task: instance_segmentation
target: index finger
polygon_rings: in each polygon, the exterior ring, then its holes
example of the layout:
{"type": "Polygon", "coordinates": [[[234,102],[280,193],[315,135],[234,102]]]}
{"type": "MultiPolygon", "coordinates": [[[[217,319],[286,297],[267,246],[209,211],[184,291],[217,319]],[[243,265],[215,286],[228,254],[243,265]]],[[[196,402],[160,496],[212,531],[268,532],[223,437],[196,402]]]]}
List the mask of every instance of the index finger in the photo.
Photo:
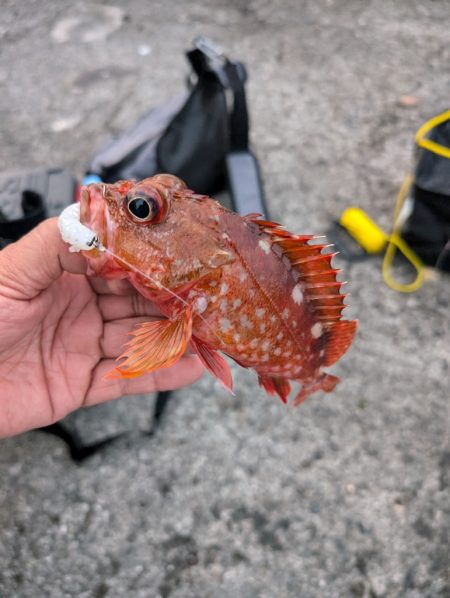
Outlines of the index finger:
{"type": "Polygon", "coordinates": [[[95,276],[87,276],[88,280],[93,290],[100,295],[106,294],[121,295],[130,295],[136,292],[134,288],[129,281],[123,278],[106,279],[95,276]]]}
{"type": "Polygon", "coordinates": [[[142,296],[135,290],[132,294],[119,296],[111,294],[100,295],[98,299],[98,306],[104,320],[108,321],[127,318],[145,316],[161,316],[162,314],[156,305],[142,296]]]}

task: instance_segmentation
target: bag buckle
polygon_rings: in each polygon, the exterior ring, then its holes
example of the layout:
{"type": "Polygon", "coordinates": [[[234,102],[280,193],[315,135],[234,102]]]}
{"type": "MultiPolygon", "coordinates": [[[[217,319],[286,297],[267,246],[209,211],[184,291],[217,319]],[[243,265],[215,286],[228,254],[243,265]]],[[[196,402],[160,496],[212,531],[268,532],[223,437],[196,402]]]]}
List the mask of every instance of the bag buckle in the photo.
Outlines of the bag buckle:
{"type": "Polygon", "coordinates": [[[225,54],[223,49],[209,38],[204,36],[198,36],[193,39],[193,44],[199,51],[203,53],[208,60],[209,65],[213,71],[218,67],[223,68],[223,67],[227,61],[227,58],[225,54]]]}
{"type": "Polygon", "coordinates": [[[243,84],[246,80],[246,74],[244,66],[240,63],[234,63],[230,61],[221,47],[210,39],[204,36],[198,36],[193,40],[193,44],[197,52],[201,53],[202,57],[201,63],[204,69],[214,74],[225,89],[233,89],[236,85],[235,81],[236,77],[243,84]]]}

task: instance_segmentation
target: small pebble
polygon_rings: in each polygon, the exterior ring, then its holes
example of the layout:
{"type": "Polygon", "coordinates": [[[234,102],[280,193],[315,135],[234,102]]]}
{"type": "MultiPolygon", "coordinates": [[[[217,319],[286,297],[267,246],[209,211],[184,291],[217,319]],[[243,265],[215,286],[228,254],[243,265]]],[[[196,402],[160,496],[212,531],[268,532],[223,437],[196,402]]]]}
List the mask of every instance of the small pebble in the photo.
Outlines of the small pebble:
{"type": "Polygon", "coordinates": [[[138,55],[143,57],[148,56],[151,52],[151,48],[149,45],[145,44],[142,44],[138,46],[137,51],[138,55]]]}
{"type": "Polygon", "coordinates": [[[50,126],[53,132],[63,132],[75,128],[81,121],[81,115],[72,115],[65,117],[61,117],[52,122],[50,126]]]}
{"type": "Polygon", "coordinates": [[[405,107],[407,108],[416,106],[418,103],[418,101],[417,97],[410,95],[403,95],[398,98],[398,103],[401,107],[405,107]]]}

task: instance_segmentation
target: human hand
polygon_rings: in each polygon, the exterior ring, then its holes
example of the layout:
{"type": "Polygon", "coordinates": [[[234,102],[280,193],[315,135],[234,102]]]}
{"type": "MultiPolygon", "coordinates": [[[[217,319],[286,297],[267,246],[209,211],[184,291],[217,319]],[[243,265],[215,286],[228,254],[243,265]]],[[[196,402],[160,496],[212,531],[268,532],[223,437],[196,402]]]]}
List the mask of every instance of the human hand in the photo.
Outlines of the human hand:
{"type": "Polygon", "coordinates": [[[89,406],[126,395],[179,388],[194,382],[202,375],[203,367],[195,355],[184,355],[176,365],[133,379],[104,379],[105,374],[112,370],[130,331],[138,324],[160,314],[155,306],[140,295],[127,282],[119,280],[109,281],[85,276],[87,262],[81,255],[70,253],[60,236],[56,217],[44,222],[19,241],[0,251],[0,437],[13,435],[37,427],[49,425],[82,406],[89,406]]]}

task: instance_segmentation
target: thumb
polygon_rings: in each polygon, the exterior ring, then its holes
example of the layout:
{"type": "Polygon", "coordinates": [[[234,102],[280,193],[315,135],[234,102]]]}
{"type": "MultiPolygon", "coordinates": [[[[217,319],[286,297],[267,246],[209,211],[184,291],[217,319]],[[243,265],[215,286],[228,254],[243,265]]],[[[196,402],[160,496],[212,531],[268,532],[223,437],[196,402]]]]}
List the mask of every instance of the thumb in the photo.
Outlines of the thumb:
{"type": "Polygon", "coordinates": [[[57,218],[48,218],[29,233],[16,242],[9,245],[0,252],[0,293],[14,299],[32,299],[58,279],[65,270],[75,274],[85,274],[87,267],[86,259],[81,255],[69,252],[68,246],[62,239],[59,231],[57,218]]]}

